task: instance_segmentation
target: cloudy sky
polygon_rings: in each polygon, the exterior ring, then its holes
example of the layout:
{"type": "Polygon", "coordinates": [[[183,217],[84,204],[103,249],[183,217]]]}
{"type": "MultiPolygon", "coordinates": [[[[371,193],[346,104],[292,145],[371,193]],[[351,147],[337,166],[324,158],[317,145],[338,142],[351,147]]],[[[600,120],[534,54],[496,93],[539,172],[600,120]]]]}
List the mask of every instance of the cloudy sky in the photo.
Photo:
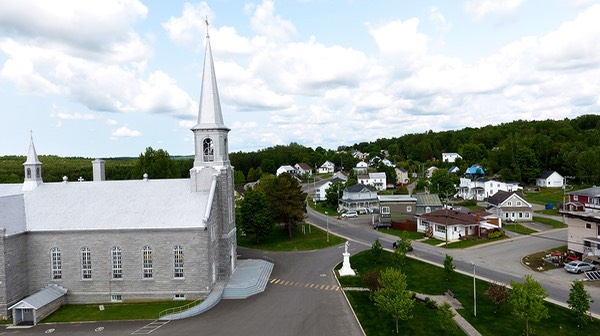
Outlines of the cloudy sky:
{"type": "Polygon", "coordinates": [[[275,145],[296,142],[306,146],[330,148],[406,134],[476,127],[518,120],[560,119],[600,113],[600,2],[581,0],[503,0],[374,1],[360,0],[216,0],[211,2],[112,0],[0,0],[0,155],[25,155],[31,130],[39,154],[93,157],[136,156],[148,147],[165,149],[172,155],[193,154],[192,128],[197,118],[206,30],[204,20],[207,16],[225,123],[230,127],[230,151],[254,151],[275,145]]]}

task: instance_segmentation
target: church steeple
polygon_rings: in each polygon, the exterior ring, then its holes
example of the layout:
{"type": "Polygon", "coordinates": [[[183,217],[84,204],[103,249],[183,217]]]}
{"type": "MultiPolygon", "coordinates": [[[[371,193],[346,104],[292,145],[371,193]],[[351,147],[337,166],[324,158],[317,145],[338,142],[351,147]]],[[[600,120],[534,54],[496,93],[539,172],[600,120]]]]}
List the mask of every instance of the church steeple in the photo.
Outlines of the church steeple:
{"type": "Polygon", "coordinates": [[[208,33],[208,20],[206,20],[207,29],[205,55],[203,74],[198,116],[198,124],[191,129],[193,131],[195,140],[195,154],[194,169],[200,169],[204,167],[220,167],[229,166],[228,147],[227,134],[231,130],[224,125],[217,85],[210,41],[210,37],[208,33]]]}
{"type": "Polygon", "coordinates": [[[29,149],[26,161],[23,165],[24,167],[24,175],[25,177],[23,186],[22,191],[27,191],[34,190],[39,184],[43,183],[42,176],[42,164],[39,160],[36,152],[33,140],[32,134],[31,132],[29,149]]]}

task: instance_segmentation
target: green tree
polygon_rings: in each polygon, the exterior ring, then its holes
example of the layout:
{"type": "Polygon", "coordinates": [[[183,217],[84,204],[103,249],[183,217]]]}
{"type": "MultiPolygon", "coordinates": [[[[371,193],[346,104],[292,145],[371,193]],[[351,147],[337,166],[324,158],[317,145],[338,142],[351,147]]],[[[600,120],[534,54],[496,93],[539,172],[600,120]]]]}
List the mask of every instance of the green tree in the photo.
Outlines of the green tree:
{"type": "Polygon", "coordinates": [[[438,194],[442,200],[446,200],[450,197],[456,193],[456,190],[453,176],[445,169],[439,169],[434,172],[430,180],[431,182],[431,188],[432,192],[438,194]]]}
{"type": "Polygon", "coordinates": [[[307,194],[301,190],[301,186],[298,181],[288,173],[284,173],[274,178],[265,180],[265,184],[261,178],[261,189],[264,190],[266,196],[269,201],[271,214],[277,223],[283,223],[290,239],[292,238],[292,231],[293,227],[304,220],[306,209],[306,202],[307,194]]]}
{"type": "Polygon", "coordinates": [[[516,151],[515,167],[518,172],[520,172],[520,178],[522,182],[528,183],[535,182],[535,180],[540,174],[539,162],[536,157],[535,153],[531,148],[521,147],[516,151]]]}
{"type": "Polygon", "coordinates": [[[399,238],[396,242],[396,248],[394,252],[394,255],[399,265],[404,265],[405,260],[406,256],[406,253],[410,251],[412,247],[412,243],[410,237],[409,239],[408,234],[406,231],[402,231],[400,234],[399,238]]]}
{"type": "Polygon", "coordinates": [[[449,255],[446,254],[444,262],[444,272],[445,270],[447,280],[449,279],[451,275],[455,272],[455,266],[453,263],[453,257],[449,255]]]}
{"type": "Polygon", "coordinates": [[[255,243],[259,243],[261,238],[269,235],[272,231],[275,223],[269,209],[269,203],[267,198],[262,190],[254,190],[251,188],[247,188],[243,198],[240,202],[240,223],[238,223],[242,231],[249,235],[253,235],[255,243]]]}
{"type": "Polygon", "coordinates": [[[576,320],[582,325],[584,325],[591,320],[590,309],[590,303],[592,302],[590,294],[585,290],[583,281],[579,280],[572,281],[572,283],[567,302],[576,320]]]}
{"type": "Polygon", "coordinates": [[[444,302],[443,304],[438,307],[437,315],[440,322],[440,326],[446,335],[455,335],[457,331],[457,326],[453,319],[455,315],[451,308],[452,308],[448,302],[444,302]]]}
{"type": "Polygon", "coordinates": [[[337,207],[338,205],[338,200],[341,195],[343,192],[344,186],[342,182],[336,182],[331,184],[329,188],[327,189],[325,194],[326,198],[326,204],[332,207],[337,207]]]}
{"type": "Polygon", "coordinates": [[[168,152],[161,149],[155,150],[151,147],[147,147],[145,153],[141,153],[135,165],[134,170],[135,171],[134,178],[141,178],[146,172],[150,178],[152,179],[173,178],[178,177],[178,171],[174,162],[170,157],[168,152]]]}
{"type": "Polygon", "coordinates": [[[539,282],[533,279],[532,275],[525,275],[525,283],[522,283],[511,281],[511,285],[512,289],[509,301],[512,308],[512,314],[525,321],[526,326],[525,329],[526,335],[530,334],[529,321],[536,322],[548,317],[548,310],[544,304],[544,300],[548,295],[539,282]]]}
{"type": "Polygon", "coordinates": [[[398,322],[400,320],[407,320],[412,318],[412,311],[414,303],[411,293],[407,290],[406,277],[399,269],[389,268],[381,272],[379,281],[381,288],[374,293],[373,298],[374,296],[375,305],[384,312],[390,315],[395,319],[396,327],[396,333],[399,333],[398,322]]]}
{"type": "Polygon", "coordinates": [[[246,183],[246,179],[242,171],[234,170],[234,183],[236,186],[240,186],[245,184],[246,183]]]}
{"type": "Polygon", "coordinates": [[[377,237],[371,248],[371,256],[374,263],[379,263],[380,260],[383,253],[383,249],[381,244],[378,238],[377,237]]]}

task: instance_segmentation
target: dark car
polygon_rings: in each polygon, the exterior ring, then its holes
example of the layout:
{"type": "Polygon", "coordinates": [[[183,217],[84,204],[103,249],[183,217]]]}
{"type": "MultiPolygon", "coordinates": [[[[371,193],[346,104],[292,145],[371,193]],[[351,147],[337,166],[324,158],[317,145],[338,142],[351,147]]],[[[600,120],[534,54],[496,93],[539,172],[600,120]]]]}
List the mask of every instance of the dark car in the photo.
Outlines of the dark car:
{"type": "Polygon", "coordinates": [[[373,225],[373,226],[375,230],[384,229],[390,229],[392,227],[391,223],[377,223],[373,225]]]}

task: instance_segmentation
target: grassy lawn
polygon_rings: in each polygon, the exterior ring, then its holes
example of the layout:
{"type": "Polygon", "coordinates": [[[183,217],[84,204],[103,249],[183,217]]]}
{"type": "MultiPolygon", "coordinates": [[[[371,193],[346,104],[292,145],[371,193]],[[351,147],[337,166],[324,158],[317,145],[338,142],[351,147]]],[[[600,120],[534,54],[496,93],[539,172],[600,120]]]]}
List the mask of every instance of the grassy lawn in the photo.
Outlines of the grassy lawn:
{"type": "Polygon", "coordinates": [[[507,230],[517,233],[527,235],[537,232],[537,231],[526,227],[520,224],[516,223],[507,223],[509,224],[504,224],[503,227],[506,231],[507,230]]]}
{"type": "Polygon", "coordinates": [[[553,227],[554,228],[564,228],[568,226],[564,224],[563,225],[562,221],[558,221],[553,219],[537,216],[533,216],[533,221],[543,224],[549,225],[553,227]]]}
{"type": "Polygon", "coordinates": [[[544,210],[539,210],[533,211],[536,213],[550,215],[557,216],[561,216],[557,209],[550,209],[552,210],[542,209],[544,210]]]}
{"type": "Polygon", "coordinates": [[[531,203],[537,203],[535,204],[545,205],[548,203],[552,203],[555,205],[563,202],[564,193],[562,188],[540,188],[540,192],[525,192],[526,200],[531,203]]]}
{"type": "MultiPolygon", "coordinates": [[[[408,289],[420,293],[436,295],[442,295],[449,288],[465,308],[457,311],[465,318],[483,335],[504,335],[508,336],[517,335],[522,335],[526,323],[513,317],[508,306],[497,307],[485,294],[489,284],[480,280],[476,281],[477,295],[477,316],[473,317],[473,281],[472,277],[456,273],[447,280],[443,268],[407,258],[405,264],[400,267],[403,273],[407,275],[407,281],[408,289]]],[[[569,310],[552,304],[546,303],[549,310],[549,318],[537,323],[530,323],[535,335],[597,335],[600,331],[600,321],[595,320],[580,331],[569,310]]],[[[393,327],[394,320],[380,312],[368,299],[368,293],[346,292],[353,307],[367,335],[391,335],[393,327]]],[[[339,277],[342,286],[365,287],[360,276],[371,270],[397,266],[391,253],[385,252],[377,263],[372,260],[370,251],[366,250],[351,257],[352,267],[357,270],[359,276],[351,277],[339,277]]],[[[402,333],[408,335],[432,335],[430,329],[439,331],[435,334],[440,335],[436,310],[425,308],[421,310],[414,309],[412,321],[401,321],[401,329],[410,328],[410,332],[402,333]],[[420,327],[414,328],[412,323],[417,323],[420,327]]]]}
{"type": "Polygon", "coordinates": [[[312,250],[324,248],[340,244],[347,240],[329,233],[329,243],[327,243],[327,232],[309,224],[301,224],[294,228],[292,234],[292,239],[289,239],[288,234],[283,226],[276,226],[270,236],[262,238],[258,244],[255,243],[253,238],[249,235],[242,237],[239,229],[237,240],[239,246],[247,247],[257,249],[273,251],[291,251],[312,250]]]}
{"type": "Polygon", "coordinates": [[[444,243],[444,241],[436,239],[437,238],[429,238],[427,239],[420,242],[422,242],[431,245],[435,246],[440,244],[443,243],[444,243]]]}
{"type": "Polygon", "coordinates": [[[407,235],[408,238],[412,240],[416,240],[424,238],[424,233],[422,233],[414,231],[403,231],[399,230],[389,229],[381,232],[399,237],[404,234],[407,235]]]}
{"type": "Polygon", "coordinates": [[[442,247],[451,248],[465,248],[478,245],[485,244],[506,239],[508,238],[506,237],[498,237],[500,238],[490,239],[467,239],[455,242],[450,243],[446,245],[442,247]]]}
{"type": "Polygon", "coordinates": [[[158,318],[160,312],[168,308],[177,307],[193,302],[194,301],[159,301],[157,302],[127,303],[108,303],[104,304],[104,310],[100,310],[98,304],[72,305],[67,305],[63,306],[58,310],[43,320],[44,323],[63,322],[92,321],[115,320],[142,320],[146,319],[151,320],[158,318]]]}
{"type": "Polygon", "coordinates": [[[325,202],[319,202],[315,203],[311,201],[307,202],[307,204],[313,209],[323,214],[328,213],[328,216],[332,217],[338,216],[338,214],[336,210],[336,207],[332,207],[325,204],[325,202]]]}
{"type": "MultiPolygon", "coordinates": [[[[424,303],[416,303],[413,309],[413,318],[406,321],[399,321],[400,335],[417,335],[436,336],[446,334],[440,326],[440,322],[436,313],[437,309],[428,308],[424,303]]],[[[355,310],[357,315],[366,334],[370,336],[379,335],[395,335],[395,321],[391,318],[382,318],[382,313],[375,308],[371,309],[365,309],[355,310]]],[[[369,298],[369,292],[352,292],[348,291],[346,294],[352,306],[373,307],[373,303],[369,298]]],[[[464,335],[464,333],[459,329],[457,335],[464,335]]]]}

